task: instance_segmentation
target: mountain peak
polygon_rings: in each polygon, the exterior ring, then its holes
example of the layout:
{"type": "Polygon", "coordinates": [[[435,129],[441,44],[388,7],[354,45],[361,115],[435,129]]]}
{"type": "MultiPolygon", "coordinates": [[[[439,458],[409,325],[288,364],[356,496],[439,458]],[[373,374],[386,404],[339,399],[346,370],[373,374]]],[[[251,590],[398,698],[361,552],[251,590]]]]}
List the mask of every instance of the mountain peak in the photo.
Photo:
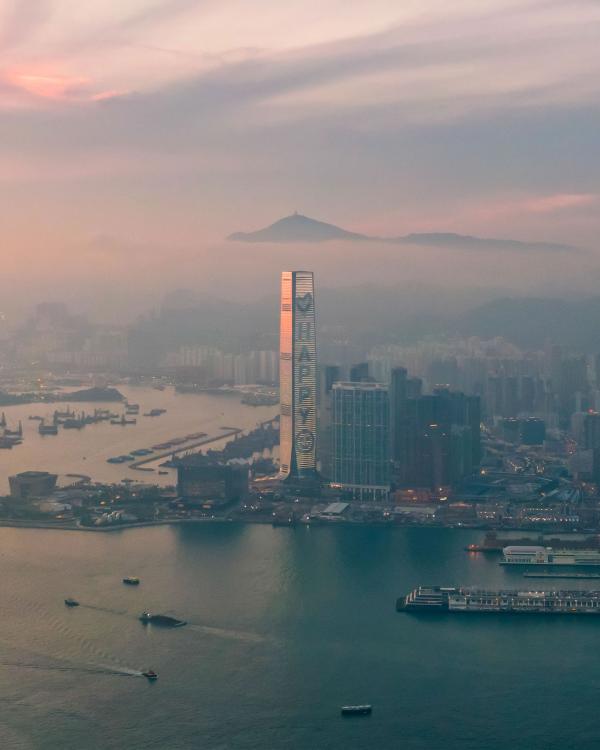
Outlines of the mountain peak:
{"type": "Polygon", "coordinates": [[[234,241],[251,242],[278,242],[282,243],[295,242],[320,242],[339,239],[354,240],[360,239],[364,240],[369,238],[361,234],[350,232],[334,225],[311,218],[295,211],[294,213],[282,218],[265,228],[252,232],[237,232],[230,235],[227,239],[234,241]]]}
{"type": "Polygon", "coordinates": [[[444,247],[451,249],[501,251],[573,251],[578,249],[568,245],[550,242],[527,242],[509,239],[486,238],[445,232],[414,233],[395,237],[383,237],[371,236],[348,231],[335,225],[317,220],[299,213],[296,210],[293,214],[283,217],[267,227],[251,232],[237,232],[230,235],[227,240],[251,243],[317,243],[336,240],[366,241],[393,244],[422,246],[439,248],[444,247]]]}

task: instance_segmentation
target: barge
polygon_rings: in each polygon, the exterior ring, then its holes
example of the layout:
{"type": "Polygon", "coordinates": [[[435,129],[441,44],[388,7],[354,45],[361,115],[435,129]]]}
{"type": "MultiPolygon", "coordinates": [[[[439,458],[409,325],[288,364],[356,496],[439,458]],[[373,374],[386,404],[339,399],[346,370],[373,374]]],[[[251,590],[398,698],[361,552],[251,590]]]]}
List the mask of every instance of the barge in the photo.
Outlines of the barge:
{"type": "Polygon", "coordinates": [[[396,609],[400,612],[433,614],[437,613],[548,614],[573,614],[600,615],[600,590],[583,591],[579,590],[493,590],[470,587],[458,587],[420,586],[397,600],[396,609]]]}

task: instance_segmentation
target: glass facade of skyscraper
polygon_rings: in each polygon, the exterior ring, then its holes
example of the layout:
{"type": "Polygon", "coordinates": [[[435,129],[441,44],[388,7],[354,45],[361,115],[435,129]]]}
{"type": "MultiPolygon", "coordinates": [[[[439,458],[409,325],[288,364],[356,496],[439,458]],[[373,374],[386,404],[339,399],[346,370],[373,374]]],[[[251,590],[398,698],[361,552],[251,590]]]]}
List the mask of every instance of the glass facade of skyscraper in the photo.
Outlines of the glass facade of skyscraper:
{"type": "Polygon", "coordinates": [[[332,433],[333,440],[332,461],[332,476],[333,484],[350,493],[356,500],[383,500],[387,498],[390,487],[389,433],[389,403],[387,386],[366,382],[354,383],[335,383],[332,390],[333,400],[332,433]]]}
{"type": "Polygon", "coordinates": [[[316,473],[316,326],[313,273],[305,271],[282,272],[281,287],[280,332],[280,472],[281,478],[313,478],[316,473]]]}

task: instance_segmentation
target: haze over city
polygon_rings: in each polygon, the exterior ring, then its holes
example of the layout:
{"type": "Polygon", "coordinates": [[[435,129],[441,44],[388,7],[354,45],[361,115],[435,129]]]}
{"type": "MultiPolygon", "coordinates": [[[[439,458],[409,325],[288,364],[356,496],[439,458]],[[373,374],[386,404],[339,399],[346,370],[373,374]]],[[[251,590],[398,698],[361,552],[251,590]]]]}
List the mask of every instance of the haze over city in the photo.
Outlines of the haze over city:
{"type": "Polygon", "coordinates": [[[0,0],[0,549],[2,572],[0,632],[0,750],[370,750],[597,750],[597,653],[600,601],[600,0],[0,0]]]}
{"type": "Polygon", "coordinates": [[[163,293],[185,285],[224,299],[258,299],[273,289],[280,268],[293,267],[300,253],[326,286],[413,283],[482,288],[522,294],[592,293],[597,285],[600,177],[597,158],[600,61],[597,53],[600,7],[591,0],[570,3],[542,1],[374,2],[323,0],[198,3],[185,0],[130,0],[117,4],[91,0],[79,9],[62,0],[1,3],[0,142],[4,290],[2,306],[12,317],[40,298],[62,298],[105,319],[128,318],[159,303],[163,293]],[[262,228],[295,211],[358,233],[381,236],[441,232],[577,246],[580,252],[512,251],[501,249],[365,246],[338,241],[312,247],[240,246],[224,240],[230,233],[262,228]]]}

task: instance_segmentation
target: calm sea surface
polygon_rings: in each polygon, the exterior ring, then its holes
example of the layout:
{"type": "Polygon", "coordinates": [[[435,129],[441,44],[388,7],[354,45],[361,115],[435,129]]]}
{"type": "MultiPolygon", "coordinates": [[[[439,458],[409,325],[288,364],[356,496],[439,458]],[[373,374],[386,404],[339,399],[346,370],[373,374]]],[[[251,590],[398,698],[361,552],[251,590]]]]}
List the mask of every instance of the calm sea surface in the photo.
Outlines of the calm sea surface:
{"type": "Polygon", "coordinates": [[[546,750],[599,746],[598,706],[600,702],[600,619],[476,616],[422,619],[394,612],[395,597],[418,583],[525,585],[516,571],[502,571],[495,558],[466,555],[463,546],[481,535],[457,530],[351,527],[277,528],[228,524],[148,528],[106,533],[0,529],[1,601],[0,636],[0,748],[38,749],[185,748],[252,750],[286,748],[304,750],[519,748],[546,750]],[[145,608],[184,617],[189,626],[171,632],[141,625],[136,616],[145,608]],[[372,717],[345,721],[338,715],[341,703],[373,702],[372,717]],[[148,684],[138,670],[151,666],[160,674],[157,684],[148,684]],[[137,589],[122,585],[123,575],[139,575],[143,581],[137,589]],[[70,610],[63,605],[64,596],[78,597],[83,606],[70,610]]]}

